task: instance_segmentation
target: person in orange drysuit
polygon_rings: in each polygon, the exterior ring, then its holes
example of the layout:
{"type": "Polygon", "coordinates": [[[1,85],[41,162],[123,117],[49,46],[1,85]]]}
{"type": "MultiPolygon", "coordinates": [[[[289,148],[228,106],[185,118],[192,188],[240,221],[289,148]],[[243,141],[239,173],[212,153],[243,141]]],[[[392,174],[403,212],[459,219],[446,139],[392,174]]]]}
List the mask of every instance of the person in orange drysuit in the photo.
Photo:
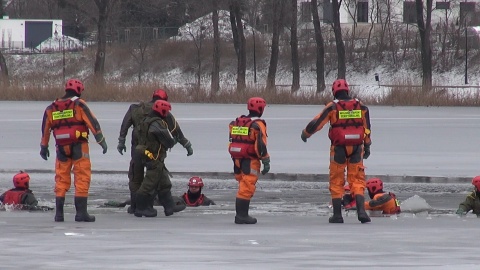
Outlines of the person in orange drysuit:
{"type": "Polygon", "coordinates": [[[366,181],[366,187],[368,191],[369,196],[371,200],[365,203],[365,209],[375,211],[382,211],[383,214],[391,215],[394,214],[399,214],[401,211],[398,200],[396,198],[395,194],[391,192],[387,193],[383,191],[383,182],[378,178],[372,178],[366,181]]]}
{"type": "Polygon", "coordinates": [[[253,224],[257,223],[257,219],[248,215],[250,202],[256,190],[256,184],[262,163],[264,168],[261,172],[264,176],[270,169],[270,157],[267,150],[267,135],[266,122],[260,118],[262,115],[266,106],[266,102],[263,98],[257,97],[253,97],[248,100],[247,107],[249,114],[240,116],[229,124],[229,145],[228,149],[234,164],[234,175],[239,184],[238,191],[236,195],[236,209],[235,224],[253,224]]]}
{"type": "Polygon", "coordinates": [[[65,94],[62,98],[58,98],[51,104],[45,110],[42,123],[42,136],[40,145],[41,149],[40,154],[43,159],[47,160],[50,154],[49,148],[50,133],[53,132],[56,146],[55,180],[56,212],[54,220],[57,222],[64,222],[64,216],[63,209],[66,193],[71,188],[71,174],[73,166],[75,193],[74,201],[76,210],[75,221],[95,222],[95,217],[87,213],[87,201],[91,178],[91,166],[88,141],[89,129],[93,134],[96,141],[103,148],[103,154],[107,153],[107,145],[99,123],[95,116],[91,111],[84,100],[80,98],[81,94],[84,90],[84,86],[82,82],[76,79],[70,79],[66,82],[65,89],[65,94]]]}
{"type": "Polygon", "coordinates": [[[347,180],[352,192],[355,196],[358,220],[362,223],[371,222],[370,218],[364,208],[365,170],[364,172],[363,159],[369,158],[371,141],[370,136],[370,127],[369,110],[362,102],[349,96],[349,87],[345,79],[337,79],[332,86],[332,92],[335,99],[327,104],[321,113],[315,116],[301,132],[301,139],[306,143],[308,138],[321,129],[329,122],[330,126],[328,135],[331,141],[330,152],[329,179],[329,189],[332,197],[333,215],[329,219],[329,223],[343,223],[343,219],[341,211],[342,205],[342,197],[344,193],[345,177],[345,168],[347,171],[347,180]]]}

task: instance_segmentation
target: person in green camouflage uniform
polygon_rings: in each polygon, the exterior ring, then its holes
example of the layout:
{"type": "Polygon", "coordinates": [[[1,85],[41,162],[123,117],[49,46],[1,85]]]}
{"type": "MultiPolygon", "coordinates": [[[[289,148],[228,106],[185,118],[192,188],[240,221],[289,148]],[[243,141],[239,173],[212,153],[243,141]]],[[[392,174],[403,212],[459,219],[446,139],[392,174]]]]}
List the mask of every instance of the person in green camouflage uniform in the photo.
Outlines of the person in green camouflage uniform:
{"type": "Polygon", "coordinates": [[[153,217],[157,216],[157,212],[153,207],[154,196],[158,193],[160,202],[164,207],[165,216],[173,215],[174,211],[174,202],[171,193],[172,186],[164,161],[167,155],[167,150],[173,147],[177,142],[170,132],[169,127],[166,121],[166,117],[171,109],[171,105],[167,101],[161,100],[157,100],[152,107],[153,109],[141,124],[137,128],[138,143],[134,151],[135,161],[139,159],[146,168],[146,172],[143,181],[133,197],[136,202],[136,207],[134,213],[135,217],[153,217]]]}
{"type": "Polygon", "coordinates": [[[458,209],[455,213],[462,216],[465,215],[470,211],[471,211],[479,217],[480,217],[480,176],[477,176],[473,178],[472,183],[475,187],[473,192],[470,193],[462,203],[461,202],[458,209]]]}
{"type": "MultiPolygon", "coordinates": [[[[136,203],[134,197],[135,192],[139,189],[143,181],[144,173],[144,166],[140,160],[135,160],[134,150],[138,143],[137,135],[136,129],[145,118],[148,115],[152,112],[152,107],[157,100],[161,100],[168,101],[168,94],[162,89],[158,89],[153,92],[151,101],[147,102],[141,102],[137,104],[131,104],[124,117],[121,125],[117,149],[122,156],[124,151],[126,153],[126,145],[125,145],[128,129],[133,126],[131,142],[131,158],[128,175],[129,181],[129,186],[131,201],[131,205],[126,211],[131,214],[135,213],[136,203]]],[[[170,132],[175,138],[187,151],[187,156],[193,155],[193,150],[191,142],[185,137],[178,123],[173,115],[169,112],[165,118],[167,124],[170,132]]],[[[161,197],[166,194],[159,193],[159,200],[163,201],[161,197]]],[[[168,171],[165,171],[165,177],[169,177],[168,171]]]]}

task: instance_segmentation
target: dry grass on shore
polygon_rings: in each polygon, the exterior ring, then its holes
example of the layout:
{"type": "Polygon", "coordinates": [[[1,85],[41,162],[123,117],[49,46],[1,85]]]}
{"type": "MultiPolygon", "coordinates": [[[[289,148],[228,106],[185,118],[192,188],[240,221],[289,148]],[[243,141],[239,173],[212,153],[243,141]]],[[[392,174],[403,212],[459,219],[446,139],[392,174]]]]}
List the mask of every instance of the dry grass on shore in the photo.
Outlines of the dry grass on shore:
{"type": "MultiPolygon", "coordinates": [[[[154,85],[130,86],[109,84],[101,88],[90,85],[86,85],[86,90],[82,96],[86,101],[123,102],[136,102],[149,99],[154,89],[163,88],[168,92],[170,101],[178,103],[212,103],[233,104],[244,103],[249,97],[260,96],[264,98],[271,104],[303,104],[307,105],[324,104],[332,99],[329,89],[321,93],[299,91],[295,94],[287,90],[267,91],[262,88],[248,88],[243,92],[237,92],[233,89],[223,89],[216,95],[210,95],[208,89],[169,87],[154,85]]],[[[411,85],[393,86],[389,92],[375,96],[362,96],[361,92],[357,93],[352,86],[352,96],[357,97],[368,105],[405,106],[480,106],[480,91],[469,95],[466,90],[463,94],[453,94],[447,89],[439,88],[428,91],[422,91],[419,87],[411,85]]],[[[0,89],[0,100],[7,101],[19,101],[23,100],[34,101],[47,101],[52,100],[63,95],[63,88],[58,86],[54,87],[33,86],[27,87],[12,86],[8,88],[0,89]]]]}

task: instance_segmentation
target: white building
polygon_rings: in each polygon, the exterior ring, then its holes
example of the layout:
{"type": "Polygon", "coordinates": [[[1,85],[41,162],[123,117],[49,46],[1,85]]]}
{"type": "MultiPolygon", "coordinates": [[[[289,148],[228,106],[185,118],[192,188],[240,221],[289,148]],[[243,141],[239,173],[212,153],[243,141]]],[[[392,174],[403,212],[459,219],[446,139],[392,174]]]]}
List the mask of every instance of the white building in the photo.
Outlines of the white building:
{"type": "Polygon", "coordinates": [[[11,19],[7,16],[4,16],[0,21],[0,48],[5,49],[19,50],[34,49],[44,41],[50,38],[63,35],[62,28],[62,20],[19,19],[11,19]]]}
{"type": "MultiPolygon", "coordinates": [[[[387,14],[391,22],[399,24],[416,24],[416,5],[415,0],[342,0],[340,10],[340,22],[344,28],[347,28],[355,23],[361,27],[366,24],[381,24],[386,22],[387,14]]],[[[468,26],[475,26],[480,25],[480,0],[470,0],[466,1],[458,0],[441,0],[437,1],[433,0],[432,24],[448,21],[458,25],[464,25],[466,18],[468,26]]],[[[332,7],[331,0],[318,0],[319,8],[319,16],[322,23],[331,23],[332,17],[332,7]]],[[[300,24],[308,25],[311,24],[310,4],[310,0],[298,0],[299,6],[299,10],[300,24]]],[[[305,28],[314,28],[308,26],[305,28]]]]}

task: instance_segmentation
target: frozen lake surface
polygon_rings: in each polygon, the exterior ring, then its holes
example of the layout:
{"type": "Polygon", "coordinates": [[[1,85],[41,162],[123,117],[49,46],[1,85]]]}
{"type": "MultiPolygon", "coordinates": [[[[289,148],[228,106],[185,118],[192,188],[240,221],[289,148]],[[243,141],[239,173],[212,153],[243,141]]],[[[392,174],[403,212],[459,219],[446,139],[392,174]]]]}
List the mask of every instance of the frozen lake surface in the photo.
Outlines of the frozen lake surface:
{"type": "MultiPolygon", "coordinates": [[[[103,207],[107,201],[122,201],[128,198],[127,171],[129,155],[120,156],[116,149],[119,126],[129,103],[88,103],[98,118],[106,136],[110,151],[102,156],[100,146],[91,143],[93,172],[88,211],[96,216],[96,223],[74,223],[73,192],[67,195],[65,223],[53,223],[53,211],[42,212],[0,211],[0,243],[3,247],[0,257],[1,269],[165,269],[479,269],[479,248],[475,241],[480,220],[471,214],[463,218],[456,217],[454,211],[472,188],[471,178],[479,174],[478,143],[476,139],[480,133],[480,108],[370,107],[372,124],[372,156],[365,161],[367,176],[381,175],[387,191],[393,191],[402,202],[417,199],[413,204],[413,210],[391,217],[373,217],[370,224],[359,224],[354,213],[345,213],[345,224],[329,224],[328,161],[329,144],[325,130],[315,135],[305,144],[300,139],[300,132],[323,106],[297,106],[273,105],[268,107],[264,115],[268,125],[269,151],[272,157],[272,173],[260,179],[249,212],[259,220],[257,225],[234,225],[236,183],[231,174],[232,166],[226,149],[229,120],[245,112],[245,105],[173,104],[173,111],[185,134],[193,143],[194,155],[187,158],[184,148],[174,147],[167,159],[167,166],[173,173],[173,193],[178,196],[185,191],[188,178],[199,173],[206,184],[203,192],[216,202],[216,206],[191,208],[166,218],[160,206],[158,218],[137,218],[126,213],[126,209],[103,207]],[[423,200],[429,206],[428,210],[420,212],[423,200]]],[[[13,174],[20,169],[26,169],[31,175],[31,186],[41,205],[54,207],[53,179],[54,155],[46,162],[39,155],[40,128],[43,111],[49,102],[0,102],[0,188],[2,192],[10,188],[13,174]]],[[[52,140],[50,150],[54,149],[52,140]]]]}

